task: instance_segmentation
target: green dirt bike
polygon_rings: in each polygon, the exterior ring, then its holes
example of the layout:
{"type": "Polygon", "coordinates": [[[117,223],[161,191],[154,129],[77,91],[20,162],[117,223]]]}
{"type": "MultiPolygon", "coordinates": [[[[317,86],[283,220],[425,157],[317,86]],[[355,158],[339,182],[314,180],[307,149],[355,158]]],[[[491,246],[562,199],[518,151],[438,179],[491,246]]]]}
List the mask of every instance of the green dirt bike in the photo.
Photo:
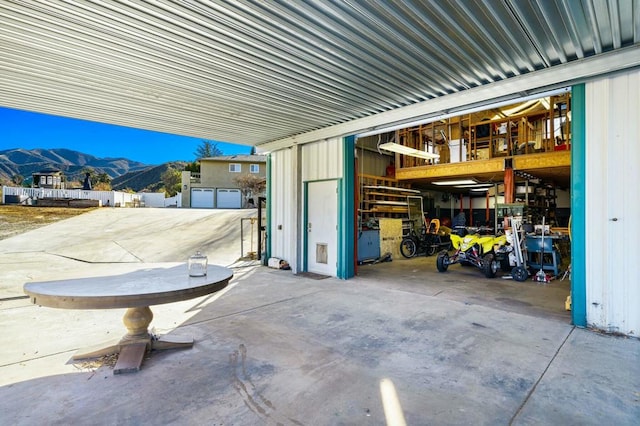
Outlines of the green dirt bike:
{"type": "Polygon", "coordinates": [[[458,263],[463,265],[467,264],[475,266],[481,270],[487,278],[494,278],[502,262],[507,258],[508,254],[505,249],[507,242],[506,236],[502,235],[498,236],[473,234],[462,236],[456,235],[452,233],[450,236],[455,252],[451,255],[445,250],[441,251],[437,257],[436,264],[439,272],[446,272],[449,266],[458,263]]]}

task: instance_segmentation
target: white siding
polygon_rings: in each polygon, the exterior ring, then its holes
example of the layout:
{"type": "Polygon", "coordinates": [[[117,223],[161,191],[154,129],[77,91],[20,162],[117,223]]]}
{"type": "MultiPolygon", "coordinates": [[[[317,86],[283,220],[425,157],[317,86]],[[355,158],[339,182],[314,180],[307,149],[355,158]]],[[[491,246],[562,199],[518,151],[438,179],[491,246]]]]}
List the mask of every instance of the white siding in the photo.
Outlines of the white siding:
{"type": "Polygon", "coordinates": [[[343,158],[343,145],[342,138],[333,138],[328,140],[303,145],[302,150],[302,178],[304,182],[331,179],[342,178],[343,158]]]}
{"type": "Polygon", "coordinates": [[[271,256],[286,260],[292,268],[293,272],[298,271],[298,242],[297,235],[299,223],[297,209],[298,202],[297,163],[297,153],[298,147],[294,147],[271,153],[271,174],[270,179],[271,215],[269,229],[271,256]]]}
{"type": "MultiPolygon", "coordinates": [[[[288,261],[294,272],[301,270],[303,263],[302,255],[304,239],[306,230],[303,223],[302,216],[303,200],[301,182],[341,178],[343,166],[342,141],[341,137],[318,142],[276,151],[271,154],[271,173],[270,180],[271,194],[271,218],[270,222],[271,256],[288,261]]],[[[309,202],[313,206],[313,199],[309,202]]]]}
{"type": "Polygon", "coordinates": [[[586,293],[587,323],[595,328],[636,336],[640,335],[640,270],[636,264],[637,260],[636,244],[640,241],[640,227],[637,222],[640,217],[640,200],[637,190],[640,179],[640,86],[640,71],[634,71],[586,84],[586,213],[586,293]]]}
{"type": "MultiPolygon", "coordinates": [[[[356,150],[356,156],[358,160],[358,168],[357,173],[362,174],[366,174],[380,176],[384,176],[386,173],[386,169],[390,162],[395,160],[395,155],[382,155],[373,148],[365,148],[359,146],[356,150]]],[[[370,144],[365,145],[368,147],[370,144]]],[[[360,144],[360,140],[357,141],[360,144]]]]}

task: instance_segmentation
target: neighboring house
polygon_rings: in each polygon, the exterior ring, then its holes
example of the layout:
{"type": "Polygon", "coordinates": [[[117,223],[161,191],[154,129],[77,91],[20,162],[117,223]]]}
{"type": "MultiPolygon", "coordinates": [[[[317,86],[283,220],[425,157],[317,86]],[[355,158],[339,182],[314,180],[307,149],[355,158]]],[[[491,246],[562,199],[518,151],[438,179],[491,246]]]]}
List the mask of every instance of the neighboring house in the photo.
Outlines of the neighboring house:
{"type": "Polygon", "coordinates": [[[237,178],[244,175],[254,175],[261,178],[266,179],[266,156],[258,155],[226,155],[214,157],[202,158],[200,162],[200,173],[182,172],[182,206],[194,208],[244,208],[248,199],[264,194],[242,194],[241,189],[236,182],[237,178]]]}
{"type": "Polygon", "coordinates": [[[58,170],[47,169],[49,170],[44,170],[32,173],[32,187],[36,188],[59,189],[64,189],[63,177],[63,173],[58,170]]]}

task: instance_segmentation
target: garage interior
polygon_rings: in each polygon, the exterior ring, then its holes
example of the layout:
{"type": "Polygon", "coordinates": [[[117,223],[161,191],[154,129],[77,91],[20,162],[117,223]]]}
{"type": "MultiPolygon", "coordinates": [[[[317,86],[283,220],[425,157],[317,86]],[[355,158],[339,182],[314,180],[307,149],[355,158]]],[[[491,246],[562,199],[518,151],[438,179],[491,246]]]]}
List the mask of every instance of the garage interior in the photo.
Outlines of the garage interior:
{"type": "Polygon", "coordinates": [[[518,309],[529,309],[545,315],[557,315],[570,321],[570,239],[571,205],[570,187],[571,165],[571,91],[563,89],[542,97],[503,105],[491,105],[466,113],[419,123],[377,134],[360,136],[356,141],[357,175],[357,253],[358,275],[402,276],[404,281],[421,280],[416,271],[423,273],[422,280],[434,290],[450,292],[453,285],[459,294],[511,304],[518,309]],[[512,251],[517,251],[514,242],[514,225],[518,226],[522,263],[528,274],[515,280],[513,271],[518,262],[513,255],[500,263],[500,268],[492,279],[468,262],[453,264],[442,273],[438,273],[437,258],[442,249],[454,254],[455,249],[451,244],[451,234],[466,236],[505,236],[512,251]],[[407,253],[401,248],[408,237],[415,240],[414,252],[407,253]]]}

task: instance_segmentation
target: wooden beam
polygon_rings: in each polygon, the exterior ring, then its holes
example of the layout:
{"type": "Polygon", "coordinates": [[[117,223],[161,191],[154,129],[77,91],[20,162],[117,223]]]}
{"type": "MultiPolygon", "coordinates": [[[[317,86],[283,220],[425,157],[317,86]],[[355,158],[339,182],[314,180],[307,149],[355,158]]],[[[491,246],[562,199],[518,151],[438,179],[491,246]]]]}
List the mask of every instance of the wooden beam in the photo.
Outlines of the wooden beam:
{"type": "Polygon", "coordinates": [[[490,173],[502,173],[504,170],[504,158],[494,158],[494,159],[470,161],[465,162],[441,164],[442,165],[429,165],[416,167],[396,169],[396,179],[400,180],[417,179],[444,178],[450,178],[458,176],[466,176],[490,173]]]}
{"type": "Polygon", "coordinates": [[[555,151],[555,152],[532,154],[513,157],[514,165],[514,170],[536,169],[540,169],[558,167],[565,167],[571,165],[571,151],[555,151]]]}

